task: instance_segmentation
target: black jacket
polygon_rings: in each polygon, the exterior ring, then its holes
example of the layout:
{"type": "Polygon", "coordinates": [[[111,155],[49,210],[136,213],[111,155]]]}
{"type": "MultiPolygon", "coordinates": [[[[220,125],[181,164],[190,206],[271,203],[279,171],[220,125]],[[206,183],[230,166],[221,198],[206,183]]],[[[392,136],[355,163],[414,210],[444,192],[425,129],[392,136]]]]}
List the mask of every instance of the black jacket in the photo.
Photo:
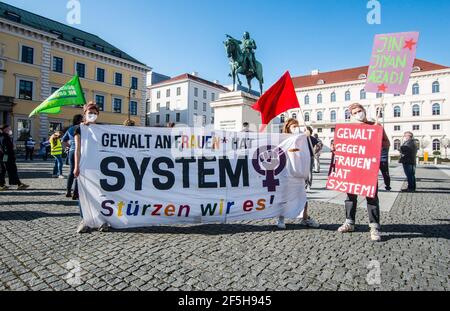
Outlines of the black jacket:
{"type": "Polygon", "coordinates": [[[416,164],[417,148],[415,143],[413,139],[404,142],[402,146],[400,148],[401,155],[400,160],[399,162],[403,164],[416,164]]]}
{"type": "Polygon", "coordinates": [[[4,155],[7,155],[9,160],[14,160],[16,159],[15,154],[13,142],[11,138],[8,134],[4,133],[2,133],[1,135],[0,133],[1,139],[0,137],[1,142],[1,146],[0,146],[2,150],[4,155]]]}

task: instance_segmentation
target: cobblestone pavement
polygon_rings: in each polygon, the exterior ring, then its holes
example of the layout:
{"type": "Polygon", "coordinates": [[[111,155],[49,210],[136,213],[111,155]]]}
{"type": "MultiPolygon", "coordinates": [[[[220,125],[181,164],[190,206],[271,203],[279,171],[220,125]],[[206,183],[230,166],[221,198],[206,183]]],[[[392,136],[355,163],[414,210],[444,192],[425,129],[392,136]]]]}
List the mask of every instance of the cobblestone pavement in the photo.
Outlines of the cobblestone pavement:
{"type": "Polygon", "coordinates": [[[343,220],[344,214],[342,206],[324,202],[310,202],[310,214],[322,223],[321,229],[307,229],[291,221],[285,230],[276,230],[274,219],[222,225],[203,225],[164,227],[78,235],[75,231],[80,219],[76,203],[64,197],[65,180],[50,179],[52,161],[20,164],[19,168],[24,181],[32,186],[30,191],[20,192],[14,190],[0,193],[0,290],[260,290],[450,290],[450,260],[449,256],[450,220],[450,178],[443,171],[432,167],[418,169],[418,193],[400,193],[390,213],[382,212],[383,242],[374,244],[368,240],[367,215],[363,209],[359,210],[357,231],[348,235],[337,234],[336,230],[343,220]]]}

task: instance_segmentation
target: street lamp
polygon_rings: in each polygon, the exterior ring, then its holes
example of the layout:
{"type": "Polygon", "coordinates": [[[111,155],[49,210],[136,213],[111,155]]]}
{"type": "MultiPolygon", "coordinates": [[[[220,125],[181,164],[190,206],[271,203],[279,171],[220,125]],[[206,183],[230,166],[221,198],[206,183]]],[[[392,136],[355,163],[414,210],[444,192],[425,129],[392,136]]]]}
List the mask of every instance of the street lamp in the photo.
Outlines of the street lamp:
{"type": "Polygon", "coordinates": [[[128,104],[129,102],[128,109],[128,120],[132,119],[131,118],[131,98],[136,96],[136,90],[133,85],[132,85],[129,90],[128,97],[128,104]]]}

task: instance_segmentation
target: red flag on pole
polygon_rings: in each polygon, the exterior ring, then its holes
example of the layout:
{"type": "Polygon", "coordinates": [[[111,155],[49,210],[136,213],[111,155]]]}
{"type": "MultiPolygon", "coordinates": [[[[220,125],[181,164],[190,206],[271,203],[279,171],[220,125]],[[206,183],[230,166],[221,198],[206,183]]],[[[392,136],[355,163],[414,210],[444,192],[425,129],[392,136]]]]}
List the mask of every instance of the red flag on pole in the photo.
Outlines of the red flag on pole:
{"type": "Polygon", "coordinates": [[[287,110],[300,107],[291,77],[289,71],[285,71],[287,72],[272,86],[268,89],[252,107],[253,109],[258,111],[261,113],[262,125],[260,131],[263,131],[269,122],[282,113],[287,111],[287,110]]]}

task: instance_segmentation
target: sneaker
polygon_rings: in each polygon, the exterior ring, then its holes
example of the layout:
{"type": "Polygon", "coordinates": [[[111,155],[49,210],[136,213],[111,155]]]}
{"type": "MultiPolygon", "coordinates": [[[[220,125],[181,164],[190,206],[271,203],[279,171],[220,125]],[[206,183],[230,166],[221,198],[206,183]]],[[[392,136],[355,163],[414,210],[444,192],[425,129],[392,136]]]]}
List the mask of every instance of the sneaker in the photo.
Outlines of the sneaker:
{"type": "Polygon", "coordinates": [[[77,229],[77,233],[87,233],[89,231],[89,227],[85,224],[84,220],[81,220],[81,221],[77,229]]]}
{"type": "Polygon", "coordinates": [[[339,227],[337,231],[341,233],[343,233],[354,232],[355,228],[354,224],[353,224],[346,222],[340,227],[339,227]]]}
{"type": "Polygon", "coordinates": [[[277,227],[280,229],[286,229],[286,224],[285,226],[284,217],[282,216],[281,217],[280,216],[278,220],[277,227]]]}
{"type": "Polygon", "coordinates": [[[372,227],[370,230],[370,237],[371,241],[377,242],[381,241],[381,238],[380,233],[378,229],[379,228],[372,227]]]}
{"type": "Polygon", "coordinates": [[[75,192],[72,196],[72,200],[78,200],[79,198],[78,194],[75,194],[75,192]]]}
{"type": "Polygon", "coordinates": [[[20,184],[19,186],[18,184],[17,190],[24,190],[30,187],[29,186],[29,185],[24,184],[20,184]]]}
{"type": "Polygon", "coordinates": [[[110,225],[106,223],[105,223],[101,225],[98,230],[100,232],[108,232],[110,228],[110,225]]]}
{"type": "Polygon", "coordinates": [[[0,186],[0,191],[5,191],[9,189],[9,187],[5,185],[4,186],[0,186]]]}
{"type": "Polygon", "coordinates": [[[391,191],[392,188],[388,186],[386,186],[385,189],[387,191],[391,191]]]}
{"type": "Polygon", "coordinates": [[[319,228],[320,226],[320,224],[312,218],[310,217],[307,218],[309,219],[302,219],[300,223],[300,225],[302,225],[313,228],[319,228]]]}
{"type": "Polygon", "coordinates": [[[62,175],[59,175],[58,177],[59,179],[63,179],[66,178],[62,175]]]}

